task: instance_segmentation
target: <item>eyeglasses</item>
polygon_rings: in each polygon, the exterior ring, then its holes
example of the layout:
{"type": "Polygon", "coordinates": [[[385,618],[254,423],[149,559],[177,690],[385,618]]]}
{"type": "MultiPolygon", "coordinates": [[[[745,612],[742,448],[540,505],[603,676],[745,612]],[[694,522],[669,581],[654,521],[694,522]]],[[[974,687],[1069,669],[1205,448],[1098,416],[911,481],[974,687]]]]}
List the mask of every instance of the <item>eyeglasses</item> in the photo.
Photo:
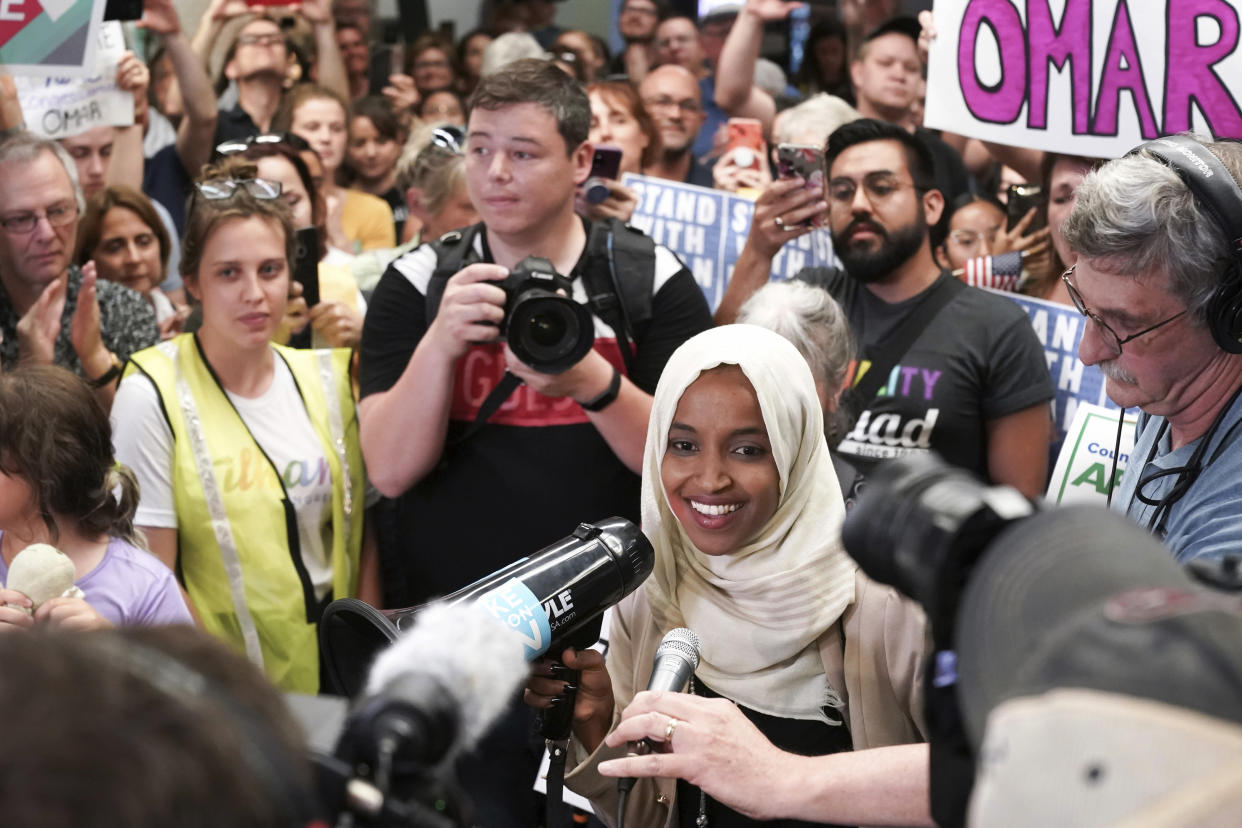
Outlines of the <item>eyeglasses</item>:
{"type": "Polygon", "coordinates": [[[684,114],[698,114],[702,109],[700,104],[692,99],[686,99],[679,101],[666,97],[644,99],[644,103],[649,110],[675,108],[684,114]]]}
{"type": "MultiPolygon", "coordinates": [[[[909,187],[919,191],[927,190],[911,181],[900,181],[892,174],[878,171],[865,175],[861,185],[869,200],[873,205],[881,203],[893,196],[898,190],[909,187]]],[[[854,200],[859,186],[852,178],[838,177],[828,182],[827,191],[830,201],[839,204],[851,204],[854,200]]]]}
{"type": "Polygon", "coordinates": [[[412,68],[415,70],[423,70],[449,68],[449,62],[444,59],[431,59],[429,60],[423,60],[415,61],[412,68]]]}
{"type": "Polygon", "coordinates": [[[658,10],[653,6],[643,6],[628,4],[621,8],[621,14],[632,14],[653,17],[658,17],[658,10]]]}
{"type": "Polygon", "coordinates": [[[53,205],[42,211],[27,211],[0,217],[0,226],[9,233],[23,235],[31,233],[36,228],[41,217],[46,218],[49,224],[54,227],[66,226],[74,221],[78,215],[77,204],[70,202],[53,205]]]}
{"type": "Polygon", "coordinates": [[[1118,334],[1095,312],[1087,307],[1080,292],[1071,280],[1071,276],[1075,269],[1076,265],[1068,268],[1061,276],[1074,305],[1081,314],[1094,322],[1101,334],[1102,340],[1112,347],[1113,357],[1120,356],[1124,345],[1157,329],[1186,314],[1188,310],[1183,310],[1151,326],[1124,338],[1118,334]]]}
{"type": "Polygon", "coordinates": [[[950,235],[958,245],[968,248],[975,248],[981,241],[985,241],[990,245],[994,244],[997,238],[999,230],[995,229],[985,233],[973,230],[965,229],[952,230],[950,235]]]}
{"type": "Polygon", "coordinates": [[[282,191],[281,183],[260,178],[246,179],[239,180],[227,178],[204,181],[196,184],[197,191],[207,200],[223,200],[233,197],[239,189],[243,189],[255,198],[263,200],[270,200],[278,198],[282,191]]]}
{"type": "Polygon", "coordinates": [[[260,35],[243,35],[237,38],[237,45],[251,45],[268,46],[283,45],[286,41],[284,34],[262,34],[260,35]]]}
{"type": "Polygon", "coordinates": [[[459,127],[447,125],[433,129],[429,146],[437,147],[457,155],[464,155],[465,134],[459,127]]]}
{"type": "Polygon", "coordinates": [[[310,150],[310,145],[301,137],[293,133],[287,133],[281,132],[247,136],[246,138],[226,141],[219,144],[215,147],[216,156],[227,156],[243,152],[253,145],[261,145],[286,144],[296,151],[300,152],[310,150]]]}

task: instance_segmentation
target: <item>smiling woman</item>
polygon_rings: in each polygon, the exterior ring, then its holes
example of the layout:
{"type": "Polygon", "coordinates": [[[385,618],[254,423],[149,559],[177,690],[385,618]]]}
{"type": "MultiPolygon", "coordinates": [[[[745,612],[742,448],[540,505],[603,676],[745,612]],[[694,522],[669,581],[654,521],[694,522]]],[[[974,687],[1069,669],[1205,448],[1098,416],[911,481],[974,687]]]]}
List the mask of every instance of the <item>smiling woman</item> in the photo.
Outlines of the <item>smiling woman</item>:
{"type": "Polygon", "coordinates": [[[269,342],[281,321],[288,297],[294,235],[279,183],[258,178],[256,165],[236,157],[206,171],[191,202],[181,266],[187,289],[202,305],[202,328],[134,355],[112,410],[117,455],[135,470],[143,496],[134,520],[146,531],[153,553],[181,574],[186,594],[203,627],[245,651],[283,689],[314,693],[319,687],[316,626],[321,608],[330,598],[366,594],[378,601],[370,554],[363,558],[365,481],[350,379],[348,349],[299,352],[269,342]]]}
{"type": "MultiPolygon", "coordinates": [[[[690,339],[669,359],[656,390],[643,460],[642,529],[655,547],[655,568],[644,589],[631,594],[615,609],[607,664],[591,651],[568,655],[565,664],[582,670],[573,728],[581,747],[570,756],[588,756],[565,780],[569,787],[591,797],[597,811],[613,812],[616,788],[597,777],[597,763],[623,754],[602,744],[635,693],[647,685],[656,648],[667,630],[688,626],[703,642],[690,693],[730,699],[776,745],[804,755],[823,755],[852,749],[873,745],[919,741],[918,669],[923,639],[921,616],[894,593],[865,580],[840,545],[844,506],[823,433],[820,403],[809,367],[791,343],[774,332],[748,324],[718,327],[690,339]]],[[[687,782],[642,779],[630,800],[630,826],[739,824],[734,813],[687,782]]],[[[539,664],[528,684],[527,703],[545,707],[564,683],[539,664]]],[[[664,717],[662,731],[670,742],[678,724],[664,717]]]]}

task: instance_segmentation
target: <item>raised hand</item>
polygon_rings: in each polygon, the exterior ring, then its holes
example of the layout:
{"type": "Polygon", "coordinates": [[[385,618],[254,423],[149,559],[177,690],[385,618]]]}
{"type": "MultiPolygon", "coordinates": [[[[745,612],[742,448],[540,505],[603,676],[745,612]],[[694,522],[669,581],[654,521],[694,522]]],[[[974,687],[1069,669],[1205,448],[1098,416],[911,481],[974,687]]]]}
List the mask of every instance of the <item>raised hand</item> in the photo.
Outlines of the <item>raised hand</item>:
{"type": "Polygon", "coordinates": [[[58,278],[46,286],[35,303],[17,323],[20,361],[36,364],[50,364],[54,361],[56,340],[59,335],[66,294],[67,284],[65,278],[58,278]]]}

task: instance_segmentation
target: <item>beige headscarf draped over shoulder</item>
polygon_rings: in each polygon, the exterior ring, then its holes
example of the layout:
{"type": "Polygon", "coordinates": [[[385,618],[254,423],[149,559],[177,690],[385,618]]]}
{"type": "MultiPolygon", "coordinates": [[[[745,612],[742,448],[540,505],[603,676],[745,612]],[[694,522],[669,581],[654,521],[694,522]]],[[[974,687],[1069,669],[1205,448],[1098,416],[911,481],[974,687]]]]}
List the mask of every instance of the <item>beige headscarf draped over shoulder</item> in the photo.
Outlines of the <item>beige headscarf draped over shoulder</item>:
{"type": "Polygon", "coordinates": [[[844,552],[840,537],[845,512],[843,501],[823,433],[822,414],[809,366],[795,348],[780,335],[753,325],[729,325],[709,330],[688,340],[669,359],[656,389],[644,457],[642,488],[642,527],[656,549],[655,569],[645,586],[654,617],[662,631],[685,625],[702,637],[702,659],[697,674],[711,689],[751,709],[779,717],[827,721],[823,706],[839,706],[840,700],[828,684],[816,641],[854,599],[854,563],[844,552]],[[695,548],[671,510],[659,473],[671,424],[682,394],[703,372],[722,365],[738,365],[755,389],[779,474],[781,494],[776,512],[757,536],[729,556],[706,556],[695,548]]]}

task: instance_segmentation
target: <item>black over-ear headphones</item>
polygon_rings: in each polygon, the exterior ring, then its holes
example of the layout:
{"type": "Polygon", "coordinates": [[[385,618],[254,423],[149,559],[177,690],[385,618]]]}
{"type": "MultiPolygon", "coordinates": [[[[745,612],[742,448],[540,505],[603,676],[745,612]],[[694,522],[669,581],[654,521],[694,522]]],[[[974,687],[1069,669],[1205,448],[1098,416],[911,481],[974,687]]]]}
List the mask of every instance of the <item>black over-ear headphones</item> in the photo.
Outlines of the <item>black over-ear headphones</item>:
{"type": "Polygon", "coordinates": [[[1229,258],[1220,275],[1219,281],[1206,306],[1206,321],[1217,345],[1229,353],[1242,354],[1242,188],[1216,156],[1201,143],[1185,134],[1156,138],[1133,149],[1128,155],[1146,151],[1177,173],[1200,205],[1206,208],[1229,241],[1230,247],[1229,258]]]}

